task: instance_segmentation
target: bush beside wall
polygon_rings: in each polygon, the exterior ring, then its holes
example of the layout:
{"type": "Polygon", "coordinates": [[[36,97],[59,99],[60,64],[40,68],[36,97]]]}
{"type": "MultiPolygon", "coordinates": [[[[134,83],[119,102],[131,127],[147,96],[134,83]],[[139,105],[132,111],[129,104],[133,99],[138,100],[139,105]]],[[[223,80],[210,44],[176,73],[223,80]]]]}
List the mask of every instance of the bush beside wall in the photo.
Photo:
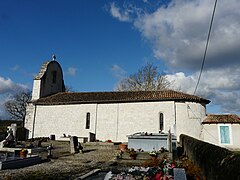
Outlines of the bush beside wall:
{"type": "Polygon", "coordinates": [[[184,152],[193,162],[201,168],[205,176],[208,180],[220,180],[224,179],[224,180],[228,179],[235,180],[240,180],[240,154],[235,154],[232,152],[224,148],[202,141],[199,140],[186,135],[181,135],[180,137],[181,145],[183,146],[184,152]]]}

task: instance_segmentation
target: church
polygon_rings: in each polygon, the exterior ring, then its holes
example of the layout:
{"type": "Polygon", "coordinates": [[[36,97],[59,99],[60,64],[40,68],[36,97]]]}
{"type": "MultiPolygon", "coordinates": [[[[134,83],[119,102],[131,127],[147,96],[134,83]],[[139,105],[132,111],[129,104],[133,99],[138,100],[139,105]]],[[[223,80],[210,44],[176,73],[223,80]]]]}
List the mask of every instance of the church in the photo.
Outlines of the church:
{"type": "Polygon", "coordinates": [[[186,134],[199,139],[203,139],[202,128],[202,122],[206,115],[206,105],[210,103],[209,100],[196,96],[171,90],[161,91],[109,92],[65,92],[62,68],[57,61],[54,59],[43,64],[38,74],[34,79],[32,94],[32,99],[27,106],[27,112],[25,122],[25,127],[27,130],[28,138],[43,137],[47,137],[54,136],[58,141],[67,136],[75,136],[90,141],[98,140],[103,141],[109,140],[117,142],[127,142],[128,135],[140,132],[159,133],[168,133],[168,130],[179,139],[180,134],[186,134]]]}

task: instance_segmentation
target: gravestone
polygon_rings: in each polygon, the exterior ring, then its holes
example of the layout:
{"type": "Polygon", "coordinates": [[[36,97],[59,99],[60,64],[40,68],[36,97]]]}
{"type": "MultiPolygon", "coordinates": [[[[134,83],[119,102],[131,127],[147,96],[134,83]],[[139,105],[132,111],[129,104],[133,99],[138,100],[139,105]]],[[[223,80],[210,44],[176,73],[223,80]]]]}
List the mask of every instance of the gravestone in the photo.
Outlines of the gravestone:
{"type": "Polygon", "coordinates": [[[96,141],[96,135],[93,133],[89,132],[89,139],[88,137],[89,141],[89,142],[93,142],[96,141]]]}
{"type": "Polygon", "coordinates": [[[172,159],[173,159],[173,154],[172,141],[172,136],[171,131],[169,128],[168,134],[168,138],[167,141],[168,139],[167,145],[168,143],[169,158],[172,159]]]}
{"type": "Polygon", "coordinates": [[[51,135],[50,136],[50,140],[55,140],[55,135],[53,134],[51,135]]]}
{"type": "Polygon", "coordinates": [[[70,150],[71,154],[78,153],[79,152],[78,145],[78,140],[77,136],[71,136],[70,139],[70,150]]]}
{"type": "Polygon", "coordinates": [[[187,180],[186,175],[185,169],[183,168],[175,168],[173,169],[174,179],[179,180],[187,180]]]}
{"type": "Polygon", "coordinates": [[[171,131],[169,128],[168,135],[168,139],[167,139],[168,141],[167,145],[168,143],[168,150],[171,154],[172,152],[172,136],[171,131]]]}
{"type": "Polygon", "coordinates": [[[16,143],[16,135],[17,125],[15,124],[11,124],[11,126],[8,126],[8,130],[7,131],[8,135],[7,136],[4,140],[0,142],[0,146],[1,148],[4,147],[15,147],[16,143]]]}
{"type": "Polygon", "coordinates": [[[16,135],[17,133],[17,124],[13,123],[15,124],[11,124],[10,128],[12,129],[13,136],[14,138],[15,143],[17,139],[16,135]]]}

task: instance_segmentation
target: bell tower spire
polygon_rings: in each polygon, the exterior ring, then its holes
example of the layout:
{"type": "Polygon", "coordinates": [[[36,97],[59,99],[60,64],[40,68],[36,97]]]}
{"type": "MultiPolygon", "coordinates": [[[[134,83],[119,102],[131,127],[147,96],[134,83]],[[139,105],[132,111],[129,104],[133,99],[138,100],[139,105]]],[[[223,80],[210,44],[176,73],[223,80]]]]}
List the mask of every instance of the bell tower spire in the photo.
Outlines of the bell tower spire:
{"type": "Polygon", "coordinates": [[[54,53],[52,56],[52,61],[56,61],[56,55],[54,53]]]}

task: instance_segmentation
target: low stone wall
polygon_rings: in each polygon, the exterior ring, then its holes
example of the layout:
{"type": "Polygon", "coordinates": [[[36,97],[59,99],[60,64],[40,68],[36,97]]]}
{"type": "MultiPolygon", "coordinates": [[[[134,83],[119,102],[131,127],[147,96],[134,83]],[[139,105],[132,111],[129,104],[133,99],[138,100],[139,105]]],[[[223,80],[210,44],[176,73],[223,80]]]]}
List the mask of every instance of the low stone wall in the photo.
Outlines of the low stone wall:
{"type": "Polygon", "coordinates": [[[235,180],[240,180],[240,154],[236,154],[224,148],[195,139],[186,135],[181,135],[180,137],[180,141],[183,148],[185,154],[197,165],[201,168],[207,180],[220,180],[224,179],[224,180],[228,179],[235,180]]]}

